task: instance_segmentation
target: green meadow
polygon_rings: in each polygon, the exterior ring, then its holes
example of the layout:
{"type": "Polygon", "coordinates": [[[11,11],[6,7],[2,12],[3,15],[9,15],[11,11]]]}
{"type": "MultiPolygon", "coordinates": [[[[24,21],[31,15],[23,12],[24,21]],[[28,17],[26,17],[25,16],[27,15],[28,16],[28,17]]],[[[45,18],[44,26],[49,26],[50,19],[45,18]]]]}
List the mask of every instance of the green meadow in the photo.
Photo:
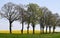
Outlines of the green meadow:
{"type": "Polygon", "coordinates": [[[60,33],[56,33],[52,34],[53,33],[49,34],[7,34],[3,33],[5,34],[0,34],[0,38],[60,38],[60,33]]]}
{"type": "Polygon", "coordinates": [[[0,38],[60,38],[60,33],[52,33],[48,34],[50,33],[46,34],[40,34],[40,31],[39,30],[35,30],[35,34],[32,34],[32,30],[29,31],[29,34],[27,34],[27,30],[24,30],[23,33],[25,34],[21,34],[21,31],[17,30],[13,30],[11,35],[9,32],[10,31],[4,30],[0,30],[0,38]]]}

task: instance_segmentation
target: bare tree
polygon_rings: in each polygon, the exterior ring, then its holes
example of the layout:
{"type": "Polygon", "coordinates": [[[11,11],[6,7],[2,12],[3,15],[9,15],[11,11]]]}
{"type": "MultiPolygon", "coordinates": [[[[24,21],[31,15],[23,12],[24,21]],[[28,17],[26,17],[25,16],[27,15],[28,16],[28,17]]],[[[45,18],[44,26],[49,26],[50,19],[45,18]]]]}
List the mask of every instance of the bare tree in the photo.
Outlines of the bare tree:
{"type": "Polygon", "coordinates": [[[1,11],[0,15],[1,13],[1,16],[7,18],[9,21],[9,28],[11,34],[13,32],[11,30],[13,29],[11,29],[13,21],[18,20],[20,16],[18,10],[17,9],[17,5],[10,2],[6,4],[2,7],[1,11]]]}

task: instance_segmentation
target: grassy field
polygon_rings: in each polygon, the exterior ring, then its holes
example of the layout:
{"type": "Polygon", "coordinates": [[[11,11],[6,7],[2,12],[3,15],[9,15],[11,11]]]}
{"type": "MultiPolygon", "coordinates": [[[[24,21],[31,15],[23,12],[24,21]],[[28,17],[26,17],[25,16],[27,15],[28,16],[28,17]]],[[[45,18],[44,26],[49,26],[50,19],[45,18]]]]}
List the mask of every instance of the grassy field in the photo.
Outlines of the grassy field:
{"type": "Polygon", "coordinates": [[[60,33],[55,33],[53,34],[0,34],[0,38],[60,38],[60,33]]]}
{"type": "Polygon", "coordinates": [[[30,35],[29,33],[28,35],[26,30],[24,30],[24,34],[21,34],[21,31],[17,30],[13,30],[11,35],[10,33],[9,35],[9,31],[5,30],[0,30],[0,38],[60,38],[60,33],[56,33],[52,34],[54,33],[48,34],[40,34],[40,31],[36,30],[34,35],[33,33],[32,35],[32,30],[29,31],[30,35]]]}

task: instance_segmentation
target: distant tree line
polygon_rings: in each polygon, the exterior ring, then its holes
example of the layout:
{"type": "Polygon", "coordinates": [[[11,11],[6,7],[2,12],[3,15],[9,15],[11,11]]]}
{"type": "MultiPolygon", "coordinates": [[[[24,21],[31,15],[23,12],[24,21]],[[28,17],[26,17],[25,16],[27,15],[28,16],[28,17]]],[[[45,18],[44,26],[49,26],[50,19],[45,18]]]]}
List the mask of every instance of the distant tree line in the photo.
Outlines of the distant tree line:
{"type": "Polygon", "coordinates": [[[40,24],[40,33],[44,33],[44,27],[46,27],[46,32],[47,34],[47,29],[49,26],[49,33],[51,33],[51,27],[53,27],[53,34],[55,31],[56,26],[60,26],[60,17],[57,13],[53,14],[47,7],[40,7],[39,5],[32,3],[31,3],[27,5],[21,5],[23,4],[18,5],[10,2],[6,4],[1,8],[0,13],[1,17],[6,18],[9,20],[9,25],[10,35],[12,33],[12,29],[11,26],[12,28],[12,23],[17,20],[21,22],[22,26],[21,32],[23,35],[24,23],[28,24],[27,25],[27,32],[29,35],[29,27],[30,23],[33,29],[33,35],[34,33],[34,32],[36,24],[40,24]]]}

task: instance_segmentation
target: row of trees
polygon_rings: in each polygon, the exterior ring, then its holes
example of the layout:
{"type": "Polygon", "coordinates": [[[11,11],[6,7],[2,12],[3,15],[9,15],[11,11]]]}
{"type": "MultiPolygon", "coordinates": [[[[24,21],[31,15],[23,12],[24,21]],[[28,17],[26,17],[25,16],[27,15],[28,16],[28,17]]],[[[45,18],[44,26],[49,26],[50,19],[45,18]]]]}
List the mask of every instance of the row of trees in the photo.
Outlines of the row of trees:
{"type": "Polygon", "coordinates": [[[41,33],[44,33],[44,28],[46,25],[46,32],[47,34],[47,29],[49,26],[49,33],[51,33],[51,27],[53,27],[53,33],[55,31],[55,27],[60,25],[60,19],[58,14],[57,13],[53,14],[49,9],[45,7],[41,7],[36,4],[31,3],[27,5],[23,6],[25,5],[19,4],[21,5],[14,4],[10,2],[6,4],[1,8],[0,13],[1,17],[4,17],[8,19],[9,21],[9,25],[10,33],[12,33],[12,30],[11,32],[12,29],[11,30],[12,25],[13,22],[17,20],[21,22],[22,26],[21,32],[23,35],[23,30],[24,26],[23,28],[25,22],[27,25],[27,32],[29,35],[29,27],[30,23],[33,29],[33,33],[34,35],[35,26],[36,24],[40,24],[40,27],[41,33]]]}

